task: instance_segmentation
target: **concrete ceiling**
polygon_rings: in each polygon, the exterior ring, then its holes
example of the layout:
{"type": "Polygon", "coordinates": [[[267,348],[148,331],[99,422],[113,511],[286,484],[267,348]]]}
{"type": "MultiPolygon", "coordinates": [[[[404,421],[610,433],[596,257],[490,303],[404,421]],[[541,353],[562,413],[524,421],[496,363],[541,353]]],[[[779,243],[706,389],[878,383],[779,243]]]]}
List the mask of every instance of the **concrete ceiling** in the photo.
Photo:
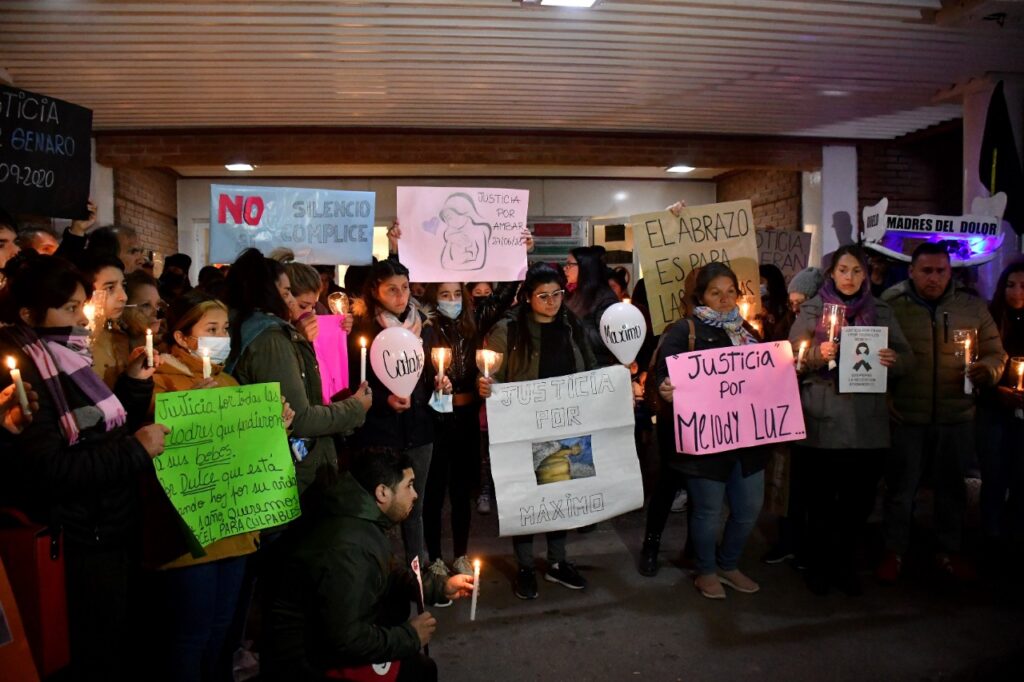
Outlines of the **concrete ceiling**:
{"type": "Polygon", "coordinates": [[[249,0],[150,2],[115,0],[0,0],[0,64],[17,86],[73,101],[93,109],[98,130],[270,126],[341,126],[638,131],[890,138],[959,116],[959,102],[941,97],[954,86],[987,74],[1021,70],[1024,63],[1024,2],[913,0],[602,0],[590,11],[524,6],[517,0],[390,0],[386,2],[249,0]]]}

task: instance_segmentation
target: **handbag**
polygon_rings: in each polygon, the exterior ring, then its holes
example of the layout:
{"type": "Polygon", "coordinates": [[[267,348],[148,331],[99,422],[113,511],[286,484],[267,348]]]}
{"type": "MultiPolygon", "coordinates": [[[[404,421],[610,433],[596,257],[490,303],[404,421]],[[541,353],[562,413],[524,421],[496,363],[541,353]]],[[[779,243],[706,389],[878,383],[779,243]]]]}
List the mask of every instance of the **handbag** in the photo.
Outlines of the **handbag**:
{"type": "Polygon", "coordinates": [[[49,527],[33,522],[21,510],[5,507],[0,509],[0,557],[7,569],[9,579],[22,617],[27,638],[40,674],[45,677],[68,665],[70,661],[64,555],[60,529],[49,527]]]}

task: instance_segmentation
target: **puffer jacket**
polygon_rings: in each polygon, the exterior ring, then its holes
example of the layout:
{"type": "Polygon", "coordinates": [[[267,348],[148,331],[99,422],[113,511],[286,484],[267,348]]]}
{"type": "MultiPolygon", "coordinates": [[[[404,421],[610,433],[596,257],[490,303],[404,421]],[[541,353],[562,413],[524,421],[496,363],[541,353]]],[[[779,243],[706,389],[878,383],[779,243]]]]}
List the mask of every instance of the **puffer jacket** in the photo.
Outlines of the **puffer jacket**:
{"type": "MultiPolygon", "coordinates": [[[[387,533],[395,524],[380,509],[373,498],[346,472],[321,495],[316,495],[315,507],[304,509],[305,521],[292,528],[273,550],[278,555],[268,581],[269,606],[264,615],[265,646],[261,652],[261,673],[269,680],[293,681],[324,680],[326,670],[397,660],[413,655],[421,648],[418,636],[408,621],[395,625],[386,603],[397,598],[407,604],[418,599],[418,585],[410,569],[395,560],[387,533]]],[[[443,595],[444,580],[428,571],[422,572],[425,603],[436,603],[443,595]]]]}
{"type": "MultiPolygon", "coordinates": [[[[880,449],[890,447],[889,411],[886,393],[838,393],[838,370],[822,373],[822,369],[828,363],[821,357],[819,345],[813,343],[815,330],[821,319],[823,302],[819,295],[803,304],[789,334],[789,339],[796,353],[802,341],[809,341],[809,346],[804,357],[805,373],[801,376],[800,385],[801,398],[807,437],[800,445],[822,449],[880,449]]],[[[890,384],[909,373],[915,365],[914,355],[889,305],[876,299],[877,321],[875,326],[888,327],[888,347],[897,353],[896,364],[887,371],[890,384]]]]}
{"type": "Polygon", "coordinates": [[[349,435],[365,421],[366,413],[355,397],[324,405],[319,369],[312,344],[291,325],[271,315],[256,312],[243,322],[240,332],[242,347],[236,352],[234,348],[225,369],[242,385],[279,382],[282,396],[288,401],[295,414],[291,429],[292,437],[306,440],[308,453],[304,459],[296,464],[296,479],[300,495],[312,482],[321,466],[337,469],[337,454],[333,437],[349,435]]]}
{"type": "Polygon", "coordinates": [[[975,415],[975,396],[964,393],[964,364],[961,345],[953,342],[954,329],[977,329],[978,348],[977,361],[987,369],[988,378],[984,385],[994,385],[1001,375],[1007,359],[995,324],[984,301],[951,284],[943,295],[932,306],[917,294],[911,281],[907,280],[883,292],[882,300],[890,305],[915,355],[915,364],[912,370],[892,385],[893,417],[898,422],[920,425],[935,424],[958,424],[973,420],[975,415]]]}

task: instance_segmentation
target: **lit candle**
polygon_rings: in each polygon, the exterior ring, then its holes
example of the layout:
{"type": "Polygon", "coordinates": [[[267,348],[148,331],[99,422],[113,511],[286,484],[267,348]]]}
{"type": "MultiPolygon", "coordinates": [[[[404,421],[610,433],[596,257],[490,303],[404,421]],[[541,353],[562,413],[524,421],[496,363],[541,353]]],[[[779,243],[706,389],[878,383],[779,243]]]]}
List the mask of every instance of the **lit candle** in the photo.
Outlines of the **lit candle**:
{"type": "Polygon", "coordinates": [[[1018,362],[1017,365],[1018,380],[1016,390],[1019,392],[1024,391],[1024,362],[1018,362]]]}
{"type": "Polygon", "coordinates": [[[739,304],[740,310],[740,314],[742,318],[746,319],[749,312],[749,308],[750,304],[744,301],[739,304]]]}
{"type": "Polygon", "coordinates": [[[366,382],[366,371],[367,349],[367,342],[365,337],[360,337],[359,343],[361,348],[360,355],[361,356],[360,363],[360,383],[366,382]]]}
{"type": "Polygon", "coordinates": [[[799,372],[802,368],[802,366],[805,354],[808,347],[808,341],[805,340],[801,342],[798,353],[797,363],[796,370],[799,372]]]}
{"type": "Polygon", "coordinates": [[[969,394],[973,393],[973,384],[968,374],[971,363],[971,341],[969,337],[964,340],[964,366],[965,370],[964,385],[964,393],[969,394]]]}
{"type": "MultiPolygon", "coordinates": [[[[837,314],[833,311],[830,316],[829,341],[834,344],[836,343],[837,314]]],[[[834,359],[829,362],[829,369],[835,369],[837,365],[834,359]]]]}
{"type": "Polygon", "coordinates": [[[484,366],[484,377],[489,379],[490,368],[490,364],[494,357],[493,352],[485,349],[483,352],[484,366]]]}
{"type": "Polygon", "coordinates": [[[627,297],[625,298],[623,298],[622,302],[627,305],[631,304],[631,299],[627,297]]]}
{"type": "Polygon", "coordinates": [[[16,366],[15,359],[11,356],[6,357],[6,363],[10,371],[11,378],[15,386],[15,388],[22,411],[26,415],[30,415],[29,402],[20,371],[16,366]]]}
{"type": "Polygon", "coordinates": [[[154,356],[153,337],[151,329],[146,329],[145,353],[146,352],[147,367],[150,368],[154,367],[154,356]]]}
{"type": "Polygon", "coordinates": [[[83,305],[83,312],[88,321],[87,327],[90,333],[95,332],[95,323],[96,307],[94,303],[90,302],[83,305]]]}
{"type": "Polygon", "coordinates": [[[445,373],[445,369],[444,365],[445,361],[445,356],[446,348],[438,348],[439,362],[439,374],[443,382],[443,380],[445,373]]]}
{"type": "Polygon", "coordinates": [[[474,571],[474,583],[472,595],[471,606],[470,620],[475,621],[476,610],[478,598],[479,588],[480,564],[480,560],[476,559],[473,563],[474,571]]]}
{"type": "Polygon", "coordinates": [[[209,348],[204,348],[201,350],[202,360],[203,379],[210,379],[212,372],[210,354],[209,348]]]}

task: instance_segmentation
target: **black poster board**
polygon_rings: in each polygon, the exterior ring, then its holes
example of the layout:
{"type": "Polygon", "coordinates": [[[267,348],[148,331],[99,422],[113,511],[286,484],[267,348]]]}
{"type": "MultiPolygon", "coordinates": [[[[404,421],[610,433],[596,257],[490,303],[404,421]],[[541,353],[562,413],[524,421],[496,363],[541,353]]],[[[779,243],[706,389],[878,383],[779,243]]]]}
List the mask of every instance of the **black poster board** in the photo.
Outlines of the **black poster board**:
{"type": "Polygon", "coordinates": [[[85,218],[90,184],[92,111],[58,99],[0,84],[0,206],[12,213],[31,213],[50,217],[85,218]]]}

